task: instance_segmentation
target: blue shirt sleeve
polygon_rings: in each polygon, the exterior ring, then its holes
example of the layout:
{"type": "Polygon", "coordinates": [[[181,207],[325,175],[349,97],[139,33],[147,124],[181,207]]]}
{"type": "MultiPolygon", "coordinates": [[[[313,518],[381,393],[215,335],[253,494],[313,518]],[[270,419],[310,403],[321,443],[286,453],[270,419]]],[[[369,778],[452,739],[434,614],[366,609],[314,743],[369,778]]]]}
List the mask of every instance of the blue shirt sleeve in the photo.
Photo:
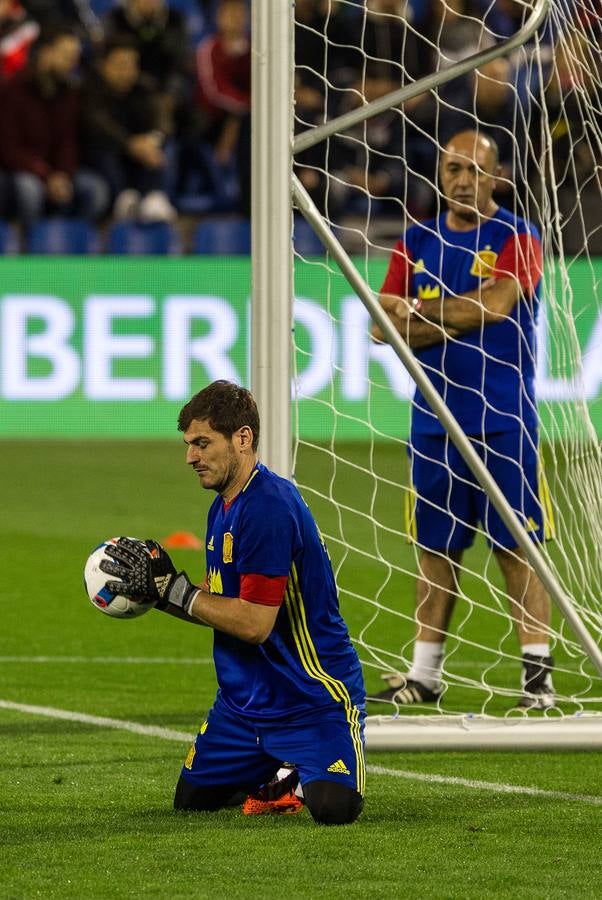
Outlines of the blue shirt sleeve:
{"type": "Polygon", "coordinates": [[[299,529],[292,509],[284,499],[278,496],[267,497],[258,495],[248,499],[241,523],[242,527],[238,542],[237,569],[240,574],[257,574],[269,577],[289,575],[299,537],[299,529]]]}

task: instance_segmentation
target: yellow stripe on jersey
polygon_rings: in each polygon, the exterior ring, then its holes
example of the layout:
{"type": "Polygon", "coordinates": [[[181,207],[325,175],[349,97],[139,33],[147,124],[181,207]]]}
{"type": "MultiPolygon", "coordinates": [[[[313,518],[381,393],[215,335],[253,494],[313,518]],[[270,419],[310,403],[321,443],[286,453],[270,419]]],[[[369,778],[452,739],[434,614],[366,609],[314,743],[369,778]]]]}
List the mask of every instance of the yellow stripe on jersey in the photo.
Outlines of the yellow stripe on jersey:
{"type": "Polygon", "coordinates": [[[540,449],[538,461],[538,493],[543,513],[544,536],[545,540],[556,539],[556,530],[553,509],[549,487],[546,475],[543,457],[540,449]]]}
{"type": "Polygon", "coordinates": [[[258,473],[259,469],[255,468],[247,481],[241,491],[241,493],[245,492],[254,478],[258,473]]]}
{"type": "Polygon", "coordinates": [[[405,523],[408,543],[417,542],[417,537],[416,508],[417,502],[417,494],[414,486],[410,484],[405,493],[404,497],[405,523]]]}
{"type": "Polygon", "coordinates": [[[360,711],[352,702],[348,691],[344,683],[325,672],[319,660],[317,652],[308,629],[304,605],[296,568],[293,564],[287,585],[285,604],[293,636],[302,666],[311,678],[320,682],[337,703],[342,702],[345,709],[346,718],[348,722],[356,759],[357,791],[363,795],[365,787],[365,764],[361,738],[360,711]]]}

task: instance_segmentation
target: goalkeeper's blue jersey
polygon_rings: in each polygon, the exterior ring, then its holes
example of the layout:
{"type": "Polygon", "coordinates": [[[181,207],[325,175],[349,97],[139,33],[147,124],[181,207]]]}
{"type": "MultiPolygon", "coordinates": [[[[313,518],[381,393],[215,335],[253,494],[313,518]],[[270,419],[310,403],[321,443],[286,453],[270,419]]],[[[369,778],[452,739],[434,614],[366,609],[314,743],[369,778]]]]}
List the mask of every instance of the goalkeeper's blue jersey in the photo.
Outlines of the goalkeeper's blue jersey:
{"type": "MultiPolygon", "coordinates": [[[[490,278],[516,277],[524,294],[503,322],[485,325],[428,347],[414,351],[432,382],[467,434],[474,435],[536,428],[535,374],[536,326],[542,268],[540,238],[535,228],[509,211],[501,209],[471,231],[459,231],[448,228],[445,212],[435,219],[410,227],[395,248],[381,292],[430,299],[460,296],[475,289],[490,278]]],[[[412,433],[443,435],[445,431],[418,388],[414,398],[412,433]]]]}
{"type": "Polygon", "coordinates": [[[206,540],[207,584],[211,593],[231,597],[241,596],[241,579],[246,575],[286,577],[286,589],[272,633],[262,645],[253,645],[218,630],[214,630],[214,659],[221,698],[235,713],[259,720],[280,720],[339,705],[351,718],[365,702],[365,692],[360,664],[339,609],[337,591],[328,552],[314,519],[296,487],[258,463],[242,492],[228,505],[219,495],[209,509],[206,540]]]}

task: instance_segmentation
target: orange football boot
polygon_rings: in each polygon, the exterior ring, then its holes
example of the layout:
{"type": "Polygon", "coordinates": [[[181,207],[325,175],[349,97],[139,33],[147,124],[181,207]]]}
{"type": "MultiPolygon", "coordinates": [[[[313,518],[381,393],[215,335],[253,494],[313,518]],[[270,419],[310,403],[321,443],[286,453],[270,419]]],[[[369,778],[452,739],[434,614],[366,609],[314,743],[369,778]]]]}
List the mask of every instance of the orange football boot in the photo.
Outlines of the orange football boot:
{"type": "Polygon", "coordinates": [[[275,814],[291,814],[300,812],[304,805],[302,801],[297,797],[294,791],[289,791],[275,799],[263,799],[259,794],[253,795],[249,795],[244,802],[242,809],[244,815],[275,814]]]}
{"type": "Polygon", "coordinates": [[[262,787],[254,794],[250,794],[244,802],[242,810],[244,815],[255,815],[267,813],[280,814],[297,813],[303,808],[304,802],[294,793],[300,779],[295,767],[284,765],[279,772],[290,770],[288,775],[282,778],[275,777],[272,781],[262,787]]]}

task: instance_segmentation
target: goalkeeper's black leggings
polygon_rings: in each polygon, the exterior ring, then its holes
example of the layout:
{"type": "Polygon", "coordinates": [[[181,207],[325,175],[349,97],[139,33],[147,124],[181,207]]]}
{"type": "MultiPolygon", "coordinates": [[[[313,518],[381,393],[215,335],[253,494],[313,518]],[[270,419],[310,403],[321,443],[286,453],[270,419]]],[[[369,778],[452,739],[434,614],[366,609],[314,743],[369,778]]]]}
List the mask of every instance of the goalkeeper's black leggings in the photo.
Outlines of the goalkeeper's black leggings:
{"type": "MultiPolygon", "coordinates": [[[[353,789],[330,781],[314,781],[305,785],[303,789],[305,803],[315,821],[320,824],[331,825],[350,824],[356,820],[363,808],[363,797],[353,789]]],[[[244,801],[246,793],[233,786],[206,788],[196,786],[180,776],[176,789],[174,800],[174,808],[178,810],[201,811],[215,811],[226,806],[238,805],[244,801]]]]}

